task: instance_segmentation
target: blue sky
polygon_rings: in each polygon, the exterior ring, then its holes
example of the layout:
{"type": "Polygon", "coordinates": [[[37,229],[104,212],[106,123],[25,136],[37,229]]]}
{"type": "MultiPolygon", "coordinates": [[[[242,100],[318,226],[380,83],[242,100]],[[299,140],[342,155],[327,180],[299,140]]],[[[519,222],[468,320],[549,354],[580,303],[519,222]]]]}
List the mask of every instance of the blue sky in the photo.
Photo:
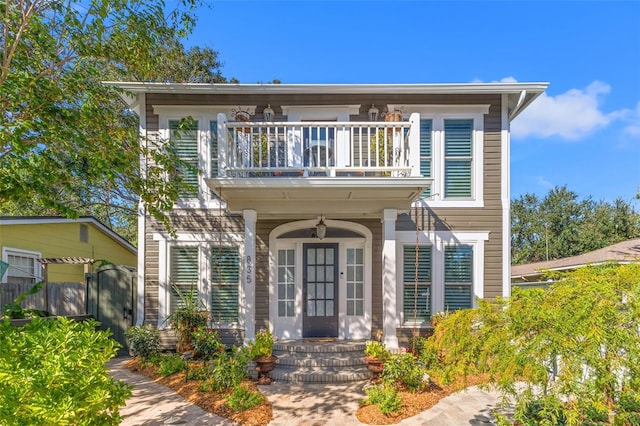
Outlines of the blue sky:
{"type": "Polygon", "coordinates": [[[545,195],[551,187],[565,185],[583,198],[611,201],[619,196],[639,209],[640,201],[633,200],[640,187],[640,1],[355,1],[207,1],[199,10],[195,31],[186,41],[187,46],[208,46],[219,52],[225,77],[237,77],[243,84],[278,79],[285,83],[450,83],[484,81],[550,82],[549,88],[534,104],[512,122],[511,173],[511,199],[526,193],[545,195]]]}

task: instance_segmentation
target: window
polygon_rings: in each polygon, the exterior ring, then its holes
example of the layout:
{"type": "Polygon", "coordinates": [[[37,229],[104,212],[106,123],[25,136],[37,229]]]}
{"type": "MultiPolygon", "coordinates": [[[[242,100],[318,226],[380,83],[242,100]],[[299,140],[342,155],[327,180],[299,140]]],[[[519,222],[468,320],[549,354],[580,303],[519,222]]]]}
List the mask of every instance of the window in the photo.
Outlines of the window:
{"type": "Polygon", "coordinates": [[[346,301],[347,307],[347,315],[352,316],[360,316],[364,315],[364,250],[361,248],[347,248],[346,252],[347,258],[347,279],[346,283],[347,293],[346,301]]]}
{"type": "Polygon", "coordinates": [[[176,154],[181,159],[182,163],[178,165],[178,172],[185,185],[180,194],[180,198],[197,198],[198,194],[198,122],[185,123],[178,120],[169,120],[170,139],[170,143],[176,154]]]}
{"type": "Polygon", "coordinates": [[[293,317],[295,313],[294,311],[295,293],[295,249],[282,249],[278,251],[278,260],[277,273],[278,279],[277,286],[278,308],[278,317],[293,317]]]}
{"type": "Polygon", "coordinates": [[[472,175],[473,143],[472,139],[473,125],[473,120],[457,120],[446,119],[444,123],[444,198],[468,198],[472,196],[472,175]]]}
{"type": "Polygon", "coordinates": [[[453,311],[472,307],[473,273],[473,250],[472,246],[464,245],[458,246],[446,246],[444,251],[445,259],[445,310],[453,311]]]}
{"type": "Polygon", "coordinates": [[[211,247],[211,310],[213,320],[217,322],[237,322],[239,318],[239,304],[240,260],[239,251],[237,247],[211,247]]]}
{"type": "Polygon", "coordinates": [[[405,245],[403,248],[403,260],[404,264],[403,271],[403,310],[404,322],[424,322],[429,321],[431,314],[431,293],[432,271],[432,247],[427,245],[405,245]]]}
{"type": "Polygon", "coordinates": [[[89,241],[89,230],[87,225],[85,224],[80,224],[80,241],[86,243],[90,242],[89,241]]]}
{"type": "MultiPolygon", "coordinates": [[[[424,178],[430,178],[433,176],[432,171],[432,161],[433,157],[432,140],[432,120],[420,119],[420,172],[424,178]]],[[[431,188],[428,188],[421,196],[427,198],[431,196],[431,188]]]]}
{"type": "Polygon", "coordinates": [[[170,294],[170,311],[172,313],[184,303],[183,298],[178,294],[178,290],[184,298],[189,295],[196,300],[198,299],[198,246],[172,246],[170,253],[170,281],[171,285],[170,294]]]}
{"type": "Polygon", "coordinates": [[[34,284],[42,278],[42,269],[38,261],[41,257],[41,253],[5,247],[2,251],[2,260],[9,265],[4,276],[0,276],[0,282],[4,282],[14,284],[34,284]]]}

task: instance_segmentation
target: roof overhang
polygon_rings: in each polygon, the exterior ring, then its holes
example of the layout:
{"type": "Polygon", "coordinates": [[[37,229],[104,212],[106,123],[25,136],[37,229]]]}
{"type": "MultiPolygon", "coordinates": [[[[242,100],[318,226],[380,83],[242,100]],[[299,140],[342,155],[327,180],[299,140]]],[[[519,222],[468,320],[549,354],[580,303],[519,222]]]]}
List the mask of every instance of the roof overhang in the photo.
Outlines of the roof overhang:
{"type": "Polygon", "coordinates": [[[304,218],[313,215],[324,214],[333,218],[379,218],[384,209],[410,210],[411,205],[431,184],[432,180],[419,177],[412,178],[392,179],[381,177],[315,177],[295,178],[283,177],[279,178],[215,178],[207,179],[207,184],[227,205],[228,210],[235,213],[248,209],[256,211],[259,217],[266,218],[271,217],[304,218]]]}
{"type": "Polygon", "coordinates": [[[514,118],[541,94],[545,91],[549,84],[548,82],[520,82],[417,84],[224,84],[137,82],[128,82],[106,81],[105,85],[115,87],[123,91],[122,98],[130,105],[134,105],[137,101],[132,95],[145,93],[188,94],[263,95],[326,94],[379,95],[416,95],[447,94],[458,95],[507,94],[510,120],[514,118]]]}

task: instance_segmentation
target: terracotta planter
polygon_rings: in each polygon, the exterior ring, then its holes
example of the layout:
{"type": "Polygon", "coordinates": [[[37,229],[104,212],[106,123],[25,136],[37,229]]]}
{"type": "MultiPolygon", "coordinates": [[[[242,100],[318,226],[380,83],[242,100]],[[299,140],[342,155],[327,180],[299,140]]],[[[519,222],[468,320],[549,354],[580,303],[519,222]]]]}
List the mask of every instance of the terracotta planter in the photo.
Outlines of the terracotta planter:
{"type": "Polygon", "coordinates": [[[258,373],[258,384],[270,384],[272,380],[268,375],[275,367],[275,363],[278,357],[271,355],[273,356],[267,357],[260,357],[254,358],[254,362],[256,362],[256,366],[255,369],[258,373]]]}
{"type": "Polygon", "coordinates": [[[369,371],[371,371],[374,375],[374,379],[377,379],[380,374],[383,371],[384,365],[383,361],[379,360],[378,358],[367,356],[363,357],[367,363],[367,367],[369,371]]]}

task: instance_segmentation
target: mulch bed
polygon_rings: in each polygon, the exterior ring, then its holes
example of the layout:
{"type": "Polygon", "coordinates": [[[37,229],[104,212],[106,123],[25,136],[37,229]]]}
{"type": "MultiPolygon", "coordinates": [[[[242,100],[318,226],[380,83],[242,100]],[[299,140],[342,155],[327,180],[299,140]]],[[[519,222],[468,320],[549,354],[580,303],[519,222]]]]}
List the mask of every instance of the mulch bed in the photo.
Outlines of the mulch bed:
{"type": "MultiPolygon", "coordinates": [[[[239,412],[234,411],[226,405],[227,395],[223,393],[198,391],[200,380],[184,381],[184,372],[177,373],[166,377],[160,377],[154,367],[142,367],[136,358],[132,358],[127,364],[127,368],[132,371],[146,376],[172,389],[187,401],[196,405],[207,411],[232,420],[240,424],[248,426],[266,426],[273,418],[271,403],[265,397],[265,402],[258,406],[248,410],[239,412]]],[[[443,398],[468,386],[476,385],[485,382],[487,378],[479,377],[468,377],[466,384],[460,383],[449,386],[440,386],[433,383],[427,388],[420,392],[412,392],[401,390],[399,394],[403,402],[401,411],[392,416],[387,416],[381,413],[376,405],[360,406],[355,414],[360,422],[372,425],[385,425],[398,423],[404,419],[414,416],[438,403],[443,398]]],[[[251,390],[259,390],[254,381],[247,380],[242,383],[249,386],[251,390]]]]}
{"type": "MultiPolygon", "coordinates": [[[[127,362],[127,368],[132,371],[146,376],[152,379],[156,382],[164,385],[170,388],[180,395],[187,401],[198,406],[207,411],[222,417],[230,419],[240,424],[248,426],[266,426],[273,418],[271,403],[267,399],[261,404],[255,407],[245,411],[233,411],[226,403],[228,394],[215,392],[203,392],[199,391],[200,380],[190,380],[185,383],[185,373],[181,372],[165,377],[160,377],[154,367],[142,367],[136,358],[134,358],[127,362]]],[[[250,380],[245,380],[242,384],[249,387],[250,389],[259,391],[255,383],[250,380]]]]}
{"type": "Polygon", "coordinates": [[[403,420],[414,416],[436,405],[440,400],[451,394],[461,390],[466,387],[480,384],[486,382],[486,378],[477,376],[478,377],[468,377],[466,383],[458,383],[448,386],[440,386],[432,382],[427,388],[420,392],[411,392],[404,390],[399,390],[399,395],[402,400],[402,408],[394,415],[388,416],[381,413],[377,406],[373,405],[362,406],[356,411],[356,416],[360,422],[372,425],[381,425],[396,424],[403,420]]]}

